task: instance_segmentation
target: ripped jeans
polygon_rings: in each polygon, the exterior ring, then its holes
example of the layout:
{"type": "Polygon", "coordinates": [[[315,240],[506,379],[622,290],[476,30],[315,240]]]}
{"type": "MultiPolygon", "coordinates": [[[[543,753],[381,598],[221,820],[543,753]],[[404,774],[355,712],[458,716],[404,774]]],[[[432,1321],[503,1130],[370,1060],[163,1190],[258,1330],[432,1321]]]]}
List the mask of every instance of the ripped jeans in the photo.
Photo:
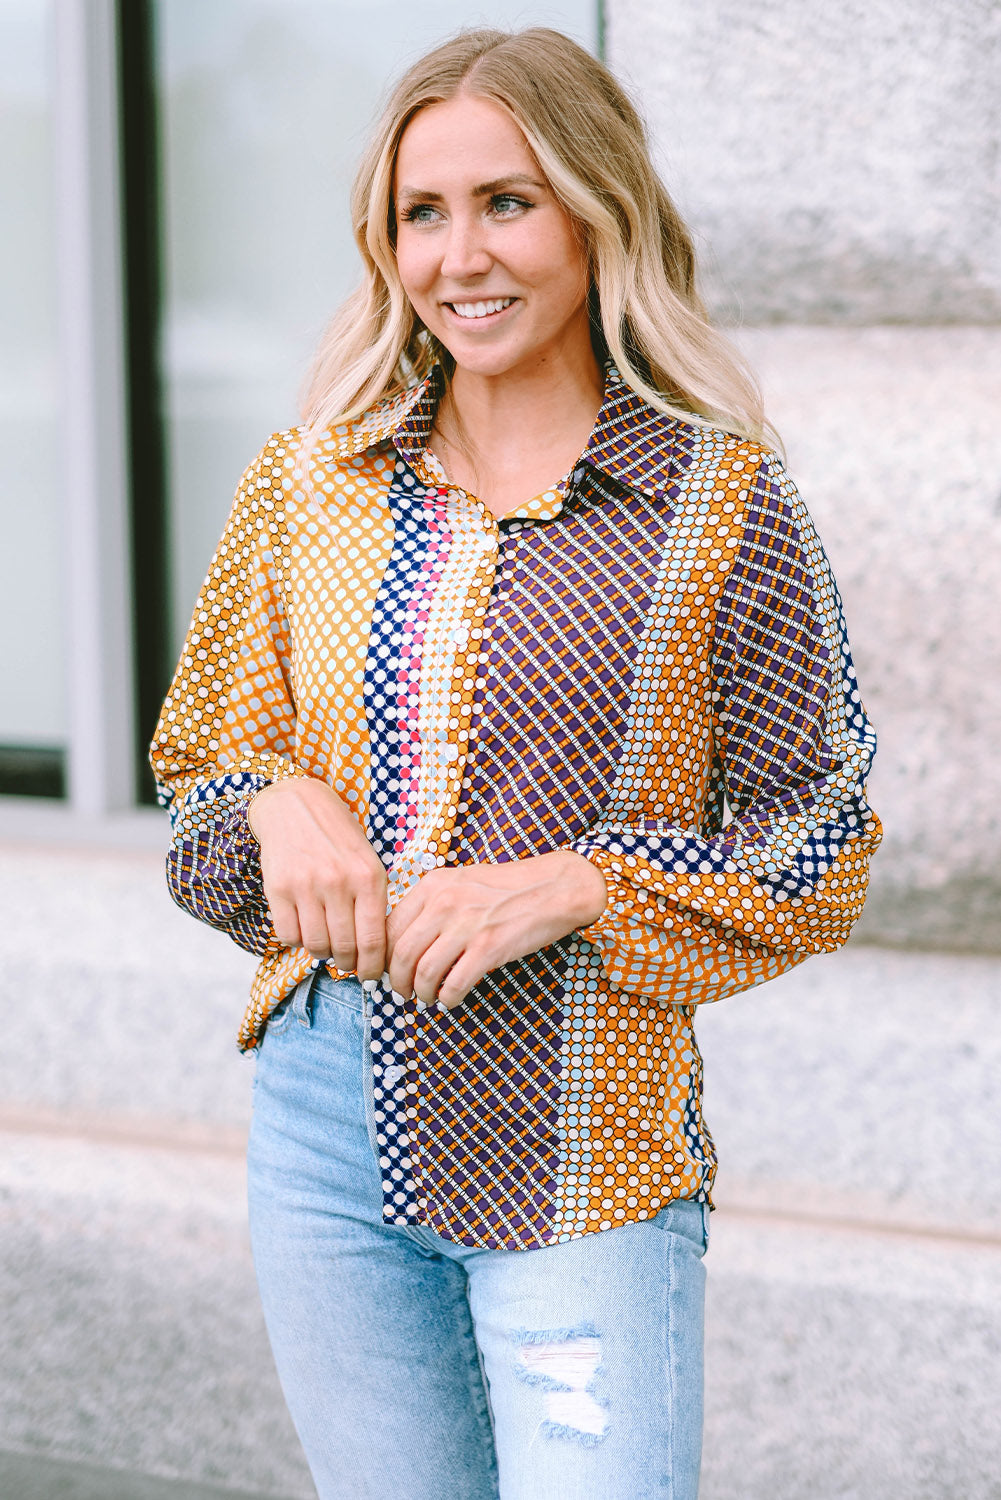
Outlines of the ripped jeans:
{"type": "Polygon", "coordinates": [[[312,983],[304,981],[270,1023],[258,1060],[248,1164],[252,1244],[266,1321],[282,1386],[322,1500],[689,1500],[696,1500],[701,1448],[705,1209],[689,1200],[672,1204],[654,1218],[534,1251],[466,1248],[425,1229],[385,1225],[373,1123],[365,1095],[367,997],[356,980],[333,981],[321,967],[312,983]]]}

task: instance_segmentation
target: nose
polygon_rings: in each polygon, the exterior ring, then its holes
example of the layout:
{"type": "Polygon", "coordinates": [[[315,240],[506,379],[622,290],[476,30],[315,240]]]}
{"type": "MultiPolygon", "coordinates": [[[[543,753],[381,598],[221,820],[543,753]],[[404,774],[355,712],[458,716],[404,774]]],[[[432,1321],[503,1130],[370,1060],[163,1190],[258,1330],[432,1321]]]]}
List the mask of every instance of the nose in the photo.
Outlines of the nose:
{"type": "Polygon", "coordinates": [[[461,281],[481,276],[489,270],[492,262],[484,238],[483,229],[476,216],[455,216],[449,223],[447,229],[447,239],[441,264],[441,275],[445,278],[461,281]]]}

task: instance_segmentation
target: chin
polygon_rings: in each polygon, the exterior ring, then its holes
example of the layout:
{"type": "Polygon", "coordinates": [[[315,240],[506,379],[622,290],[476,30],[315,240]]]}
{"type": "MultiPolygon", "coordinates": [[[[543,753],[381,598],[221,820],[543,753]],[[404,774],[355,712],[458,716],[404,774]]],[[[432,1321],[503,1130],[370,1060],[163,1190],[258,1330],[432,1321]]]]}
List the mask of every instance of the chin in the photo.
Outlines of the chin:
{"type": "Polygon", "coordinates": [[[479,376],[489,377],[505,375],[522,363],[526,356],[521,352],[494,350],[484,348],[476,349],[464,349],[456,340],[451,347],[439,338],[439,340],[451,355],[457,368],[479,376]]]}
{"type": "Polygon", "coordinates": [[[466,359],[453,355],[456,368],[465,372],[486,378],[500,377],[509,373],[517,367],[517,361],[508,362],[504,361],[488,361],[474,358],[466,359]]]}

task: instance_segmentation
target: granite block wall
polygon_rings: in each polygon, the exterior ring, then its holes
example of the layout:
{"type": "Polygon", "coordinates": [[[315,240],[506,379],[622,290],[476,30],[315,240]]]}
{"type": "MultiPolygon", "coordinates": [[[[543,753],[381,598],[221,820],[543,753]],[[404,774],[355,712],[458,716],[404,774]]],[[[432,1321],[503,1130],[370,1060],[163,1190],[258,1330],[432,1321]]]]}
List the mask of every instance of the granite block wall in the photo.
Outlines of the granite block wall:
{"type": "Polygon", "coordinates": [[[843,592],[863,693],[882,739],[871,795],[887,829],[860,938],[923,947],[1001,951],[1001,328],[1001,7],[992,0],[967,0],[959,6],[879,0],[806,7],[787,0],[749,6],[733,0],[606,0],[608,61],[630,88],[648,123],[659,164],[698,241],[706,299],[756,365],[797,482],[820,527],[843,592]]]}

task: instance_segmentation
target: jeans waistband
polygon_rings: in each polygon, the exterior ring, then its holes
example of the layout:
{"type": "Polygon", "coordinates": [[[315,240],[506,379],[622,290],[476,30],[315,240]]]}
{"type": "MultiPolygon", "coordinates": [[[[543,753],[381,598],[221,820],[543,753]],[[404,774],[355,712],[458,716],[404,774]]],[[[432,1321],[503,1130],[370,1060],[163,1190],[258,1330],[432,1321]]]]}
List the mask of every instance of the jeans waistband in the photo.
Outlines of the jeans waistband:
{"type": "MultiPolygon", "coordinates": [[[[299,989],[302,993],[302,1003],[304,1006],[309,996],[322,997],[360,1011],[364,1009],[365,993],[359,980],[353,976],[336,978],[330,975],[325,965],[321,964],[317,970],[301,982],[299,989]]],[[[298,990],[293,1004],[300,1003],[298,990]]]]}

